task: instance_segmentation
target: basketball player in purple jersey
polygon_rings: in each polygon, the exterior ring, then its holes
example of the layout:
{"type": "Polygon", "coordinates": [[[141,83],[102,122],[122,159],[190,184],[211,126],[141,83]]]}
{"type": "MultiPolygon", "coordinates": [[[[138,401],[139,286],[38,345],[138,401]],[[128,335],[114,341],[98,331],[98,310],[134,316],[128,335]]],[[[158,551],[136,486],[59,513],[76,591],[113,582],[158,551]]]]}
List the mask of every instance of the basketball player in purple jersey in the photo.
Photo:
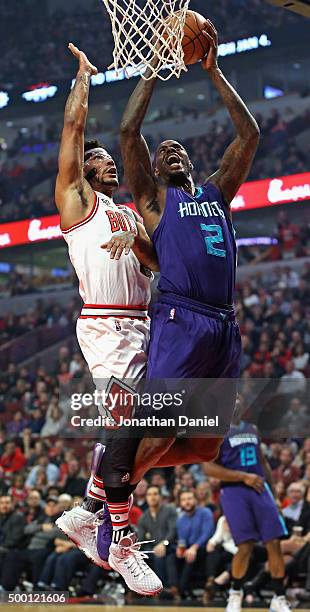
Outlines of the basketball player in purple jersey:
{"type": "Polygon", "coordinates": [[[271,489],[272,485],[271,470],[260,448],[260,440],[255,426],[242,421],[236,416],[230,429],[220,449],[219,457],[215,463],[209,463],[204,466],[206,474],[222,481],[221,492],[221,505],[231,531],[234,542],[238,546],[238,550],[232,561],[232,582],[226,612],[240,612],[243,598],[243,586],[245,582],[251,555],[255,542],[261,542],[266,546],[268,557],[268,563],[274,595],[270,605],[270,612],[289,612],[290,608],[285,597],[284,578],[285,572],[284,561],[280,545],[280,538],[287,535],[285,523],[277,508],[271,489]]]}
{"type": "MultiPolygon", "coordinates": [[[[150,102],[156,81],[155,77],[147,81],[141,79],[129,100],[121,124],[121,147],[126,178],[138,210],[143,217],[146,229],[154,244],[161,271],[159,287],[161,296],[152,313],[151,336],[147,376],[152,379],[175,378],[238,378],[241,347],[240,335],[233,308],[236,261],[236,247],[231,217],[230,203],[249,173],[259,141],[259,129],[255,120],[239,96],[223,75],[218,66],[218,37],[214,25],[207,19],[204,33],[210,44],[210,49],[202,64],[228,110],[236,131],[236,137],[224,153],[219,169],[201,186],[195,187],[192,175],[193,166],[184,147],[176,141],[168,140],[158,145],[152,166],[149,150],[141,132],[141,127],[150,102]]],[[[136,458],[135,471],[131,478],[138,480],[146,470],[153,466],[156,452],[157,465],[169,465],[212,460],[217,454],[222,438],[195,438],[190,440],[170,438],[158,440],[154,451],[154,441],[146,438],[140,445],[136,458]]],[[[233,391],[229,411],[231,416],[235,403],[235,394],[233,391]]]]}

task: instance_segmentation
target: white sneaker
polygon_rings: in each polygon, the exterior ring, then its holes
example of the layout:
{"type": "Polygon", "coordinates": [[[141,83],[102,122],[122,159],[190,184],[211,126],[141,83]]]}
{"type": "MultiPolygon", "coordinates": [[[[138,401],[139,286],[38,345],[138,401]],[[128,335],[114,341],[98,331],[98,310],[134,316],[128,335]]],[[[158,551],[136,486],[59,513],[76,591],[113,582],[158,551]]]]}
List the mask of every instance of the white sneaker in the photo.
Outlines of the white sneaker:
{"type": "Polygon", "coordinates": [[[98,527],[102,521],[103,512],[91,513],[80,506],[76,506],[69,511],[65,511],[56,521],[57,527],[68,536],[87,557],[95,564],[105,569],[111,569],[108,563],[102,559],[100,557],[97,550],[97,535],[98,527]]]}
{"type": "Polygon", "coordinates": [[[226,608],[226,612],[240,612],[242,607],[243,594],[243,590],[238,590],[230,589],[229,592],[229,596],[226,608]]]}
{"type": "Polygon", "coordinates": [[[271,601],[269,610],[271,611],[269,612],[291,612],[291,608],[285,596],[280,596],[274,595],[271,601]]]}
{"type": "Polygon", "coordinates": [[[136,542],[136,536],[133,534],[128,534],[122,538],[118,544],[112,543],[110,547],[110,552],[108,561],[110,566],[123,577],[128,587],[133,591],[139,594],[152,596],[158,594],[163,588],[162,582],[150,567],[146,563],[144,559],[148,558],[147,552],[153,552],[151,551],[143,552],[139,550],[141,545],[148,542],[136,542]]]}

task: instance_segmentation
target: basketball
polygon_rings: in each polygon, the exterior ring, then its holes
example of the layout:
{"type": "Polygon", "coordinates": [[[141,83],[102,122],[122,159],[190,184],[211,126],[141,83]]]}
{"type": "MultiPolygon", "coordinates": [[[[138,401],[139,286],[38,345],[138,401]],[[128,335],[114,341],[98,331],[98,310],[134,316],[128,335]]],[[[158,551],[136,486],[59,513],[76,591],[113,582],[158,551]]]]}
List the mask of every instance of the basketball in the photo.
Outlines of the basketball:
{"type": "Polygon", "coordinates": [[[184,29],[184,36],[182,41],[182,45],[184,54],[184,61],[186,65],[194,64],[201,60],[207,54],[210,44],[208,40],[203,33],[204,26],[206,19],[200,14],[194,11],[189,10],[186,14],[184,29]]]}

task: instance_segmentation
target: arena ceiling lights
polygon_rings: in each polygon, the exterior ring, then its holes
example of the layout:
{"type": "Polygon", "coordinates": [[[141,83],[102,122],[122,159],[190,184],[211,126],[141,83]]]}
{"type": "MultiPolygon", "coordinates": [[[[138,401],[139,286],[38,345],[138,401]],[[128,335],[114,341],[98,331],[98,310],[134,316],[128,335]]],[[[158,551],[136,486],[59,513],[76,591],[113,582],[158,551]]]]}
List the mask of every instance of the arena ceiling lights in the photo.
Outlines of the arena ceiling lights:
{"type": "Polygon", "coordinates": [[[8,93],[5,91],[0,91],[0,109],[5,108],[9,103],[10,98],[8,93]]]}
{"type": "Polygon", "coordinates": [[[50,98],[54,97],[58,90],[57,86],[46,83],[40,83],[39,85],[33,86],[27,91],[21,94],[21,97],[28,102],[33,102],[37,103],[39,102],[43,102],[50,98]]]}
{"type": "MultiPolygon", "coordinates": [[[[53,83],[47,81],[34,84],[18,94],[10,95],[5,91],[0,91],[0,110],[10,105],[16,104],[21,97],[23,101],[28,104],[44,103],[53,98],[64,90],[65,83],[61,82],[53,83]]],[[[272,43],[269,36],[265,33],[259,33],[255,35],[226,42],[219,45],[219,57],[223,57],[231,56],[253,52],[270,47],[272,43]]],[[[91,79],[91,86],[96,87],[104,85],[109,85],[115,82],[126,80],[126,75],[123,69],[118,71],[110,69],[92,76],[91,79]]],[[[139,77],[139,73],[135,67],[127,68],[127,78],[139,77]]],[[[71,88],[74,86],[75,78],[71,82],[71,88]]]]}

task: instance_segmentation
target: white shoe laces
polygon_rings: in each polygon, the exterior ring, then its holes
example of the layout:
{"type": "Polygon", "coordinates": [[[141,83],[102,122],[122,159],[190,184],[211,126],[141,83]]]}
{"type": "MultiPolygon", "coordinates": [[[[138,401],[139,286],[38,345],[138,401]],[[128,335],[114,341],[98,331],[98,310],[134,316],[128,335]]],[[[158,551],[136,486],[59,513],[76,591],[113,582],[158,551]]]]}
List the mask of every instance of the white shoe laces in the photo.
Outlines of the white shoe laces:
{"type": "Polygon", "coordinates": [[[92,521],[90,518],[90,523],[95,527],[99,526],[103,524],[103,518],[104,520],[103,514],[103,510],[100,510],[96,512],[92,521]]]}
{"type": "Polygon", "coordinates": [[[151,569],[144,560],[149,558],[148,555],[153,553],[153,551],[141,551],[140,549],[141,545],[150,543],[156,540],[152,540],[150,541],[143,541],[134,543],[129,547],[124,547],[129,558],[123,563],[130,571],[135,578],[140,578],[149,575],[153,573],[151,569]]]}

